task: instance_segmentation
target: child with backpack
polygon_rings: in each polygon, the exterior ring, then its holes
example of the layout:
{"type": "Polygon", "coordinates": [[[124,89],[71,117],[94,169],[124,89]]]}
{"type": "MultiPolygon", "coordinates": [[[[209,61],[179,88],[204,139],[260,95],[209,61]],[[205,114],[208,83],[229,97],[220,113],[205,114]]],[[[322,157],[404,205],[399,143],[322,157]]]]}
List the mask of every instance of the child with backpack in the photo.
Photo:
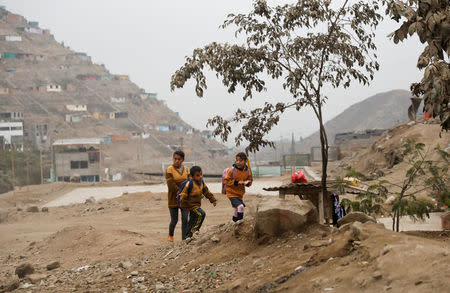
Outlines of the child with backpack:
{"type": "MultiPolygon", "coordinates": [[[[179,206],[177,200],[177,193],[181,185],[184,181],[188,180],[190,176],[189,169],[183,166],[185,156],[184,151],[178,150],[173,153],[173,164],[166,169],[166,180],[168,188],[168,204],[171,220],[169,226],[169,232],[168,241],[173,243],[174,239],[174,232],[176,225],[178,221],[178,214],[179,206]]],[[[182,224],[182,238],[186,233],[188,221],[188,212],[181,210],[182,224]]]]}
{"type": "Polygon", "coordinates": [[[180,207],[184,210],[189,212],[189,219],[185,235],[183,235],[183,239],[187,238],[192,237],[193,233],[199,230],[201,227],[205,218],[206,214],[202,208],[201,210],[201,200],[203,194],[215,207],[217,201],[212,193],[210,192],[203,179],[202,169],[198,166],[194,166],[190,169],[190,173],[192,178],[182,183],[178,195],[180,207]]]}
{"type": "Polygon", "coordinates": [[[244,213],[244,209],[245,205],[243,201],[243,196],[245,192],[245,187],[250,187],[252,183],[252,175],[247,164],[247,154],[241,152],[236,155],[236,160],[232,167],[224,170],[222,177],[223,178],[222,193],[226,194],[229,199],[234,210],[234,213],[232,219],[235,223],[239,220],[243,219],[244,213]]]}

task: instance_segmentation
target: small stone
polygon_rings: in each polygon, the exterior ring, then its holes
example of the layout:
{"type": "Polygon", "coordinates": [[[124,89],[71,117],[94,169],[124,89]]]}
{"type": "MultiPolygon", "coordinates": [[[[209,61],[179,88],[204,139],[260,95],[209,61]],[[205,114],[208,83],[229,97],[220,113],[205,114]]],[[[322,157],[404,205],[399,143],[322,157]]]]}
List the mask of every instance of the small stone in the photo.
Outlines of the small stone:
{"type": "Polygon", "coordinates": [[[381,257],[382,255],[386,255],[392,248],[390,245],[386,245],[380,252],[381,257]]]}
{"type": "Polygon", "coordinates": [[[155,285],[155,290],[159,291],[157,290],[163,290],[164,289],[164,285],[159,283],[155,285]]]}
{"type": "Polygon", "coordinates": [[[22,278],[26,276],[27,275],[34,273],[34,269],[32,265],[28,263],[26,263],[19,265],[15,270],[15,274],[18,275],[19,278],[22,278]]]}
{"type": "Polygon", "coordinates": [[[39,208],[36,206],[31,206],[26,209],[27,212],[31,212],[34,213],[39,212],[39,208]]]}
{"type": "Polygon", "coordinates": [[[145,277],[140,277],[138,278],[134,278],[132,279],[132,283],[141,283],[145,281],[145,277]]]}
{"type": "Polygon", "coordinates": [[[392,286],[385,286],[384,289],[386,291],[388,291],[392,289],[392,286]]]}
{"type": "Polygon", "coordinates": [[[104,207],[103,206],[99,206],[101,207],[97,208],[97,210],[104,210],[104,207]]]}
{"type": "Polygon", "coordinates": [[[144,243],[140,241],[136,242],[135,241],[135,245],[140,246],[144,245],[144,243]]]}
{"type": "Polygon", "coordinates": [[[38,284],[39,282],[47,277],[47,275],[43,274],[34,273],[34,274],[27,275],[26,279],[30,281],[33,284],[38,284]]]}
{"type": "Polygon", "coordinates": [[[121,268],[127,269],[132,267],[134,265],[129,261],[122,261],[124,262],[120,262],[118,266],[121,268]]]}
{"type": "Polygon", "coordinates": [[[335,289],[333,288],[324,288],[324,291],[332,291],[335,289]]]}
{"type": "Polygon", "coordinates": [[[309,244],[305,244],[303,250],[306,250],[310,248],[311,246],[309,244]]]}
{"type": "Polygon", "coordinates": [[[299,266],[295,268],[295,271],[303,271],[304,269],[304,267],[303,266],[299,266]]]}
{"type": "Polygon", "coordinates": [[[23,211],[23,209],[19,207],[17,207],[17,211],[23,211]]]}
{"type": "Polygon", "coordinates": [[[123,211],[130,211],[130,208],[129,207],[125,207],[124,206],[123,211]]]}
{"type": "Polygon", "coordinates": [[[415,286],[417,286],[423,283],[423,281],[421,280],[419,280],[415,282],[415,286]]]}
{"type": "Polygon", "coordinates": [[[137,276],[138,275],[138,271],[133,271],[129,274],[132,276],[137,276]]]}
{"type": "Polygon", "coordinates": [[[220,239],[218,237],[214,236],[211,238],[211,241],[215,243],[219,243],[220,241],[220,239]]]}
{"type": "Polygon", "coordinates": [[[374,279],[378,280],[382,278],[382,276],[381,272],[376,271],[372,276],[374,279]]]}
{"type": "Polygon", "coordinates": [[[1,289],[5,290],[1,292],[8,292],[16,290],[19,286],[20,285],[20,281],[17,279],[13,279],[15,280],[11,280],[8,282],[6,282],[6,284],[2,286],[0,284],[0,290],[3,290],[1,289]]]}
{"type": "Polygon", "coordinates": [[[49,208],[47,207],[42,207],[41,211],[44,212],[49,212],[49,208]]]}
{"type": "Polygon", "coordinates": [[[110,268],[108,268],[103,275],[103,277],[108,277],[112,275],[113,275],[114,271],[115,273],[114,269],[110,268]]]}
{"type": "Polygon", "coordinates": [[[46,266],[47,270],[52,270],[60,267],[60,263],[58,261],[54,261],[56,262],[53,262],[49,264],[46,266]]]}
{"type": "Polygon", "coordinates": [[[349,265],[349,262],[347,261],[342,263],[341,262],[341,266],[345,266],[349,265]]]}
{"type": "Polygon", "coordinates": [[[34,286],[33,285],[33,284],[28,283],[24,283],[21,288],[26,289],[34,286]]]}
{"type": "Polygon", "coordinates": [[[92,204],[96,202],[95,198],[91,196],[90,198],[89,196],[89,198],[85,200],[85,204],[92,204]]]}

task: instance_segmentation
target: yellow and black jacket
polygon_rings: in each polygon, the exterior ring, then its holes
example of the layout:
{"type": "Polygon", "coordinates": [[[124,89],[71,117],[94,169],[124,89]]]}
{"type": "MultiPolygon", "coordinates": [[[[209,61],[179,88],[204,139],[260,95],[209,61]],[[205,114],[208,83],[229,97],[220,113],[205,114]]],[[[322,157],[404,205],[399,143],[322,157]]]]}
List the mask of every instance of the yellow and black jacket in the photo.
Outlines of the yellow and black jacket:
{"type": "Polygon", "coordinates": [[[193,180],[192,179],[192,183],[187,182],[184,188],[180,194],[180,207],[187,210],[193,210],[201,207],[201,200],[203,194],[212,203],[216,202],[214,195],[210,192],[208,188],[203,181],[200,184],[193,180]],[[193,184],[190,193],[188,192],[189,188],[189,184],[193,184]]]}
{"type": "Polygon", "coordinates": [[[178,207],[177,198],[177,193],[180,187],[181,183],[188,179],[189,179],[190,176],[189,169],[185,167],[182,167],[183,169],[181,173],[172,165],[167,168],[166,173],[166,180],[168,188],[168,204],[169,208],[176,208],[178,207]]]}

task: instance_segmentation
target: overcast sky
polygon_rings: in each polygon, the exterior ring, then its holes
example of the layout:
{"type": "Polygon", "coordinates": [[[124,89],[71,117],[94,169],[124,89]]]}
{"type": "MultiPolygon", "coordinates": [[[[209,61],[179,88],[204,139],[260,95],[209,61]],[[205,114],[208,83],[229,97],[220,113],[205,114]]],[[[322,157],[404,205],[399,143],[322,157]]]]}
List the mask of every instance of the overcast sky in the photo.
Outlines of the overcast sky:
{"type": "MultiPolygon", "coordinates": [[[[111,72],[117,74],[128,74],[133,82],[150,92],[157,92],[160,99],[166,100],[169,107],[180,114],[184,120],[199,129],[204,129],[208,117],[218,114],[228,118],[241,104],[240,95],[230,95],[214,75],[209,75],[208,88],[203,99],[196,98],[191,81],[185,88],[170,92],[169,85],[171,75],[184,63],[184,57],[190,54],[194,48],[205,45],[213,41],[224,42],[235,42],[232,30],[222,30],[218,28],[228,13],[246,13],[252,8],[252,0],[240,0],[217,1],[209,0],[174,0],[170,1],[142,0],[119,1],[115,0],[0,0],[1,5],[5,5],[8,10],[23,15],[29,20],[39,21],[40,27],[50,29],[58,41],[62,41],[74,50],[85,52],[97,63],[104,63],[111,72]]],[[[420,73],[415,66],[422,47],[415,37],[397,46],[386,37],[398,24],[386,19],[378,29],[377,40],[379,62],[381,67],[370,87],[355,85],[348,89],[330,89],[326,92],[330,98],[325,108],[325,116],[327,121],[351,105],[375,94],[395,89],[409,89],[409,84],[420,79],[420,73]]],[[[270,138],[289,137],[293,131],[297,139],[300,135],[305,137],[319,128],[310,108],[297,112],[293,111],[286,114],[276,129],[270,134],[270,138]]],[[[254,101],[244,107],[275,100],[283,93],[279,82],[270,82],[268,91],[259,95],[254,101]]],[[[281,1],[268,1],[273,4],[281,1]]]]}

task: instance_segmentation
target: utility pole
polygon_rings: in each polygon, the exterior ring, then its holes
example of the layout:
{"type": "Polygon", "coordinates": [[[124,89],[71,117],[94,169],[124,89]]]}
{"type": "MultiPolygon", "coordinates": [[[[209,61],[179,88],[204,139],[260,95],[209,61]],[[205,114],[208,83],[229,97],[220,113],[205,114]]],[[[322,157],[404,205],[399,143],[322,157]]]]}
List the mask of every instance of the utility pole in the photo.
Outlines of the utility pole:
{"type": "Polygon", "coordinates": [[[42,147],[39,148],[40,154],[40,172],[41,180],[41,184],[43,184],[43,166],[42,151],[42,147]]]}
{"type": "Polygon", "coordinates": [[[25,161],[26,159],[26,179],[27,189],[30,184],[30,171],[29,158],[29,154],[30,150],[31,149],[27,148],[26,156],[25,161]]]}
{"type": "Polygon", "coordinates": [[[291,172],[295,172],[296,165],[295,146],[294,134],[292,132],[291,147],[290,154],[291,168],[291,172]]]}
{"type": "Polygon", "coordinates": [[[12,176],[13,192],[14,192],[16,184],[15,173],[15,169],[14,152],[14,145],[11,140],[11,157],[10,155],[11,162],[12,176]]]}

